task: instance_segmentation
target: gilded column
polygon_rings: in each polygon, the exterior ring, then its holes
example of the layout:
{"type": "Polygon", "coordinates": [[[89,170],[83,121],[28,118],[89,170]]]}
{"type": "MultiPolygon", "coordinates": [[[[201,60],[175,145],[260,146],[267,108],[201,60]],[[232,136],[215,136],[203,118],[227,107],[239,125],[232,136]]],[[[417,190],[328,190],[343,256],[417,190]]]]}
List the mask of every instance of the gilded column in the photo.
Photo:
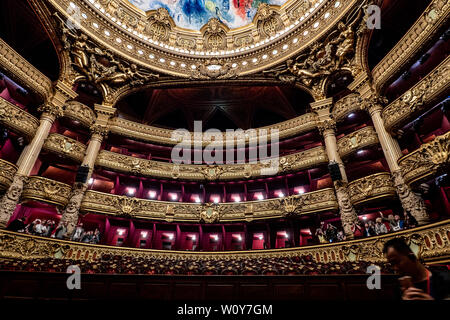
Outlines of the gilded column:
{"type": "Polygon", "coordinates": [[[89,167],[89,172],[85,183],[75,183],[69,202],[63,212],[62,215],[61,221],[67,224],[67,229],[66,236],[70,236],[73,232],[77,224],[81,203],[88,186],[88,182],[92,174],[97,156],[101,148],[102,142],[106,138],[108,131],[108,121],[115,113],[115,109],[113,108],[100,105],[96,105],[95,109],[97,113],[97,118],[95,123],[90,127],[91,137],[82,164],[89,167]]]}
{"type": "Polygon", "coordinates": [[[414,193],[411,189],[405,182],[400,168],[398,164],[398,160],[402,155],[400,147],[398,143],[385,128],[381,113],[383,109],[382,103],[387,103],[385,99],[375,95],[371,95],[369,98],[363,99],[362,108],[368,111],[370,115],[378,136],[383,152],[392,175],[399,198],[405,211],[413,216],[421,226],[429,221],[429,217],[423,200],[418,194],[414,193]]]}
{"type": "Polygon", "coordinates": [[[40,125],[37,130],[35,135],[30,143],[26,146],[21,154],[17,163],[18,169],[11,185],[5,194],[0,200],[0,226],[5,226],[9,220],[18,203],[25,183],[40,153],[45,140],[48,136],[51,128],[55,120],[63,114],[63,105],[67,100],[75,98],[77,95],[71,88],[71,87],[62,81],[58,81],[53,88],[54,92],[50,99],[38,109],[42,112],[40,119],[40,125]]]}
{"type": "Polygon", "coordinates": [[[337,163],[341,172],[342,180],[334,182],[334,186],[339,205],[341,222],[347,239],[352,239],[354,236],[352,230],[353,224],[358,221],[358,217],[351,203],[347,187],[348,181],[345,170],[345,167],[338,151],[335,133],[336,127],[336,123],[331,117],[332,98],[329,98],[311,103],[312,110],[317,114],[319,119],[318,126],[319,131],[323,136],[326,150],[330,163],[337,163]]]}

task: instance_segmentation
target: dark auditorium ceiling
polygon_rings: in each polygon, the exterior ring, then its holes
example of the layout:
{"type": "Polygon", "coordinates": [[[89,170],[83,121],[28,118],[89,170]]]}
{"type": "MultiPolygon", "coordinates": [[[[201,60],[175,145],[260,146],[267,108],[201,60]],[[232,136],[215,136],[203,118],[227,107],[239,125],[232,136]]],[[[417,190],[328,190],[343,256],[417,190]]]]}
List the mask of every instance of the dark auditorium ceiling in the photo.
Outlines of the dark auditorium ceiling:
{"type": "Polygon", "coordinates": [[[239,128],[244,129],[259,127],[273,124],[293,118],[305,113],[312,99],[306,92],[295,88],[275,86],[270,87],[258,86],[251,87],[235,86],[213,86],[209,87],[173,89],[151,89],[128,96],[117,105],[121,117],[149,125],[171,128],[185,128],[193,131],[193,120],[202,120],[204,129],[215,128],[222,130],[239,128]]]}

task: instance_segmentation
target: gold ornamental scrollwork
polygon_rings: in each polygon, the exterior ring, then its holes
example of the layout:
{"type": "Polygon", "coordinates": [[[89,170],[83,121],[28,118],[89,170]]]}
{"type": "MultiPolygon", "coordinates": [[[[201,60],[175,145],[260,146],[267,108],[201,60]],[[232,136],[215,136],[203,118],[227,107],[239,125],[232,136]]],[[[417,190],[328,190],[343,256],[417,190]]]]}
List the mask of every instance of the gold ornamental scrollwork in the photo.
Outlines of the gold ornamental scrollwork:
{"type": "Polygon", "coordinates": [[[77,101],[70,101],[65,103],[64,108],[64,116],[69,118],[73,120],[79,121],[81,123],[86,127],[90,127],[95,121],[96,117],[95,113],[92,109],[85,105],[77,101]]]}
{"type": "Polygon", "coordinates": [[[23,188],[22,196],[21,196],[23,200],[37,200],[58,205],[60,206],[64,206],[68,203],[72,188],[67,184],[56,181],[42,177],[35,176],[31,176],[28,181],[23,188]]]}
{"type": "MultiPolygon", "coordinates": [[[[242,178],[248,178],[266,175],[267,170],[273,168],[271,162],[263,162],[239,164],[209,165],[179,164],[144,159],[128,156],[113,152],[101,150],[96,160],[96,166],[142,176],[189,180],[192,181],[224,181],[242,178]]],[[[324,147],[320,146],[296,153],[280,157],[278,162],[277,173],[284,173],[313,167],[327,163],[328,159],[324,147]]]]}
{"type": "Polygon", "coordinates": [[[203,35],[204,49],[210,50],[214,52],[220,50],[224,50],[226,47],[226,36],[228,31],[228,27],[222,23],[216,18],[211,18],[206,25],[202,27],[200,31],[201,31],[203,35]]]}
{"type": "Polygon", "coordinates": [[[0,124],[17,133],[25,136],[27,140],[31,140],[39,126],[39,120],[24,110],[16,106],[4,99],[0,97],[0,124]]]}
{"type": "Polygon", "coordinates": [[[237,75],[231,63],[223,59],[211,58],[212,59],[207,59],[197,67],[191,71],[191,79],[227,79],[232,78],[237,76],[237,75]]]}
{"type": "Polygon", "coordinates": [[[78,72],[78,76],[74,79],[77,81],[87,81],[98,87],[102,92],[106,103],[112,103],[116,92],[119,88],[141,86],[159,77],[159,75],[142,68],[135,64],[124,60],[115,55],[111,50],[101,48],[86,35],[67,26],[65,21],[56,14],[55,16],[59,21],[61,33],[61,38],[64,46],[64,50],[68,52],[71,58],[73,68],[78,72]]]}
{"type": "Polygon", "coordinates": [[[376,199],[387,198],[391,198],[396,196],[396,190],[389,173],[378,173],[376,174],[367,176],[353,181],[348,184],[348,187],[350,199],[353,205],[361,204],[376,199]]]}
{"type": "MultiPolygon", "coordinates": [[[[286,207],[282,204],[280,199],[272,199],[261,201],[254,201],[235,203],[204,204],[161,201],[131,198],[88,190],[82,200],[81,207],[81,212],[93,212],[118,216],[127,215],[131,215],[136,218],[170,221],[184,221],[199,222],[202,216],[207,222],[218,216],[221,222],[244,221],[262,219],[278,218],[286,215],[286,207]]],[[[333,211],[337,209],[337,201],[333,189],[328,188],[313,192],[303,194],[302,196],[294,196],[297,205],[296,214],[303,214],[327,211],[333,211]]]]}
{"type": "Polygon", "coordinates": [[[86,146],[83,144],[73,139],[56,133],[51,133],[47,138],[44,143],[43,148],[47,151],[59,154],[63,157],[68,158],[80,163],[82,162],[86,151],[86,146]]]}
{"type": "Polygon", "coordinates": [[[13,182],[14,176],[17,171],[17,166],[7,161],[0,159],[0,190],[6,190],[11,184],[13,182]]]}
{"type": "Polygon", "coordinates": [[[202,206],[200,214],[200,222],[212,223],[219,222],[220,220],[220,207],[216,204],[210,203],[206,203],[202,206]]]}
{"type": "Polygon", "coordinates": [[[153,40],[166,41],[168,40],[170,32],[175,25],[172,18],[171,18],[169,13],[166,8],[161,7],[154,11],[150,12],[148,17],[146,26],[144,30],[144,33],[148,34],[153,40]]]}
{"type": "Polygon", "coordinates": [[[326,98],[325,89],[327,77],[340,70],[346,70],[353,73],[357,73],[353,64],[356,40],[356,27],[361,21],[363,10],[359,10],[359,14],[349,23],[340,22],[335,30],[330,33],[323,41],[317,41],[306,51],[295,58],[287,60],[286,63],[271,70],[264,71],[265,75],[270,75],[284,82],[291,83],[298,82],[311,90],[315,100],[320,100],[326,98]]]}
{"type": "Polygon", "coordinates": [[[337,146],[340,154],[343,158],[348,156],[357,150],[366,147],[376,145],[379,143],[378,135],[376,134],[375,129],[371,126],[367,126],[365,127],[345,136],[344,136],[337,141],[337,146]]]}
{"type": "Polygon", "coordinates": [[[382,251],[385,242],[396,237],[402,237],[419,257],[426,262],[430,262],[448,259],[450,252],[450,225],[448,220],[421,227],[384,235],[357,240],[312,246],[294,248],[240,251],[208,252],[185,252],[169,250],[158,250],[108,246],[102,245],[95,245],[34,236],[4,230],[0,230],[0,257],[5,258],[33,259],[38,258],[63,258],[78,261],[95,261],[104,255],[148,258],[181,259],[192,261],[220,261],[224,259],[232,259],[238,262],[250,259],[294,257],[300,255],[310,255],[313,261],[321,263],[325,262],[324,253],[328,258],[326,262],[344,262],[367,261],[377,263],[386,261],[382,251]]]}
{"type": "Polygon", "coordinates": [[[279,13],[277,7],[265,3],[261,3],[258,7],[254,20],[256,23],[258,32],[261,38],[268,38],[275,35],[279,31],[284,27],[284,26],[279,13]]]}
{"type": "Polygon", "coordinates": [[[448,172],[450,160],[450,132],[437,137],[432,141],[424,144],[418,149],[399,159],[398,163],[401,169],[405,182],[409,184],[419,182],[437,173],[435,172],[448,172]]]}

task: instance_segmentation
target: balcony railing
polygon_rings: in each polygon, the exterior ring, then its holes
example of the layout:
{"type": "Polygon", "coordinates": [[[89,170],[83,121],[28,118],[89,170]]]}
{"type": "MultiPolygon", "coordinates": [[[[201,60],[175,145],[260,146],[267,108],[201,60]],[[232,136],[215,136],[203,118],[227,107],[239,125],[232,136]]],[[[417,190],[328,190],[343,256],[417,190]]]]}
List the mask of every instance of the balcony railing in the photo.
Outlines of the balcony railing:
{"type": "Polygon", "coordinates": [[[3,190],[8,189],[11,184],[13,180],[13,178],[17,170],[17,166],[9,162],[0,159],[0,190],[3,190]]]}
{"type": "Polygon", "coordinates": [[[367,176],[353,181],[348,184],[349,194],[351,202],[355,205],[366,203],[375,199],[390,198],[395,197],[396,194],[396,190],[389,173],[384,172],[367,176]]]}
{"type": "Polygon", "coordinates": [[[401,168],[405,181],[409,184],[418,182],[430,177],[435,176],[437,172],[448,173],[450,161],[450,131],[445,134],[437,137],[432,141],[424,144],[418,149],[406,155],[399,159],[398,163],[401,168]]]}
{"type": "Polygon", "coordinates": [[[360,110],[361,100],[360,95],[358,94],[353,93],[346,96],[335,103],[333,108],[332,111],[333,118],[337,121],[341,121],[348,115],[353,112],[360,110]]]}
{"type": "Polygon", "coordinates": [[[300,255],[311,255],[314,261],[323,263],[332,262],[356,261],[385,262],[385,257],[382,252],[383,244],[392,238],[402,236],[413,249],[415,254],[425,261],[443,261],[450,258],[450,221],[446,220],[438,223],[423,226],[416,228],[364,239],[340,242],[336,243],[293,248],[262,250],[207,252],[144,249],[87,244],[34,236],[12,232],[0,229],[0,257],[11,258],[58,258],[71,259],[79,261],[98,261],[103,255],[116,256],[129,256],[147,258],[183,259],[201,261],[219,260],[228,258],[236,260],[252,258],[275,258],[292,257],[300,255]]]}
{"type": "Polygon", "coordinates": [[[65,158],[68,158],[76,162],[81,163],[83,160],[86,151],[86,147],[84,144],[77,141],[73,139],[57,133],[51,133],[45,141],[43,148],[48,151],[55,153],[65,158]]]}
{"type": "MultiPolygon", "coordinates": [[[[173,130],[165,129],[146,125],[120,118],[115,118],[110,121],[110,131],[113,133],[140,140],[148,142],[165,144],[166,145],[175,145],[179,142],[172,138],[173,130]]],[[[260,130],[267,130],[269,134],[271,130],[279,130],[279,139],[283,139],[316,129],[317,116],[313,113],[308,113],[274,125],[254,129],[258,132],[260,130]]],[[[207,144],[210,142],[202,142],[201,137],[197,138],[197,134],[191,133],[192,144],[207,144]]],[[[225,132],[222,140],[224,144],[227,143],[227,139],[225,132]]],[[[202,136],[204,140],[209,141],[205,132],[202,136]]],[[[235,143],[234,140],[228,143],[230,145],[235,143]]],[[[250,142],[248,136],[246,139],[247,143],[250,142]]]]}
{"type": "Polygon", "coordinates": [[[24,186],[22,194],[22,200],[37,200],[48,203],[55,204],[59,206],[64,206],[68,203],[72,188],[67,184],[56,181],[42,177],[36,176],[30,176],[28,182],[24,186]]]}
{"type": "Polygon", "coordinates": [[[0,124],[17,133],[24,136],[27,140],[31,140],[40,124],[39,120],[24,110],[16,106],[4,99],[0,97],[0,124]]]}
{"type": "Polygon", "coordinates": [[[317,191],[289,197],[265,200],[261,201],[254,201],[235,203],[222,203],[218,204],[206,203],[205,204],[172,202],[149,200],[128,197],[109,194],[93,191],[87,191],[81,205],[81,210],[85,212],[94,212],[117,216],[128,216],[147,219],[173,221],[207,222],[248,221],[260,219],[278,218],[290,215],[297,215],[320,212],[337,210],[338,206],[333,188],[328,188],[317,191]]]}
{"type": "Polygon", "coordinates": [[[337,144],[340,156],[344,158],[352,154],[358,150],[362,148],[377,145],[379,141],[377,134],[372,126],[367,126],[343,137],[338,140],[337,144]]]}
{"type": "Polygon", "coordinates": [[[261,162],[255,163],[214,165],[198,165],[178,164],[149,160],[124,155],[103,150],[99,154],[96,161],[96,165],[105,168],[142,176],[199,181],[210,180],[226,180],[241,179],[278,174],[288,172],[293,172],[321,165],[327,163],[328,159],[325,151],[323,147],[317,147],[297,153],[281,157],[275,160],[275,164],[272,168],[271,163],[265,163],[261,162]]]}

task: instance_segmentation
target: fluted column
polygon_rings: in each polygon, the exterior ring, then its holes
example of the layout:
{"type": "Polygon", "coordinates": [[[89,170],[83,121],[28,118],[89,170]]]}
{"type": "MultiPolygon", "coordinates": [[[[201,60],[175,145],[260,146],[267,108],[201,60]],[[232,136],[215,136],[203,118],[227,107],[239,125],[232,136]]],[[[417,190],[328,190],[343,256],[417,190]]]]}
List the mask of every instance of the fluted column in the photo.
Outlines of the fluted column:
{"type": "Polygon", "coordinates": [[[326,150],[330,163],[337,163],[341,172],[342,180],[333,182],[339,207],[341,222],[347,239],[352,239],[354,236],[352,230],[353,224],[358,221],[358,217],[351,203],[347,187],[348,180],[346,174],[344,165],[338,151],[335,133],[336,127],[336,123],[331,117],[332,98],[322,100],[311,103],[312,110],[317,114],[319,119],[318,126],[319,131],[323,136],[326,150]]]}
{"type": "Polygon", "coordinates": [[[82,164],[89,167],[89,172],[85,183],[75,183],[72,194],[66,207],[63,211],[61,221],[67,224],[67,229],[66,236],[69,237],[73,232],[77,224],[82,200],[88,187],[88,181],[92,175],[93,169],[103,141],[106,137],[108,132],[108,121],[115,113],[115,108],[107,107],[100,105],[96,105],[95,109],[97,113],[97,118],[95,123],[90,127],[91,137],[82,164]]]}
{"type": "Polygon", "coordinates": [[[5,227],[18,204],[23,188],[24,184],[29,176],[40,153],[45,140],[48,136],[54,121],[63,114],[63,105],[67,100],[75,98],[78,95],[64,82],[58,81],[54,87],[54,92],[50,99],[38,109],[43,112],[40,118],[40,124],[32,140],[24,149],[21,154],[17,163],[18,169],[11,185],[5,194],[0,200],[0,226],[5,227]]]}
{"type": "Polygon", "coordinates": [[[399,144],[386,129],[381,114],[383,108],[381,104],[385,100],[379,97],[373,96],[371,98],[365,99],[363,101],[362,107],[368,111],[370,115],[378,136],[386,160],[394,180],[394,184],[397,190],[398,195],[403,207],[406,212],[411,214],[417,221],[419,225],[429,222],[429,217],[423,199],[417,194],[413,192],[409,186],[405,183],[398,161],[402,154],[399,144]]]}

